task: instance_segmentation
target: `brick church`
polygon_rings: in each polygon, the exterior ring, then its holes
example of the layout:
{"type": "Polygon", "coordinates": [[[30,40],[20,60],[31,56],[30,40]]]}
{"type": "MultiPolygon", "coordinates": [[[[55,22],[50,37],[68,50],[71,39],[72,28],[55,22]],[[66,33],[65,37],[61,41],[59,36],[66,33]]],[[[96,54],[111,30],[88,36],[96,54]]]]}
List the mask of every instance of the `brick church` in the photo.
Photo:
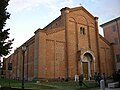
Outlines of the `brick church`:
{"type": "MultiPolygon", "coordinates": [[[[36,30],[34,36],[32,37],[15,50],[13,54],[12,54],[7,58],[5,60],[6,63],[12,63],[12,69],[10,73],[11,78],[16,79],[22,79],[22,75],[23,59],[24,57],[24,76],[25,80],[43,79],[42,78],[48,79],[67,78],[67,77],[72,78],[76,75],[84,74],[84,79],[88,80],[88,79],[94,75],[94,72],[104,73],[108,76],[112,75],[113,69],[113,60],[112,49],[111,44],[100,35],[98,31],[98,17],[95,17],[84,8],[85,7],[79,6],[81,7],[70,8],[66,7],[61,9],[61,15],[42,29],[40,29],[36,30]],[[23,46],[26,47],[25,53],[23,53],[22,48],[23,46]]],[[[8,70],[6,70],[6,77],[10,76],[9,75],[8,70]]],[[[8,64],[6,64],[6,67],[8,67],[8,64]]]]}

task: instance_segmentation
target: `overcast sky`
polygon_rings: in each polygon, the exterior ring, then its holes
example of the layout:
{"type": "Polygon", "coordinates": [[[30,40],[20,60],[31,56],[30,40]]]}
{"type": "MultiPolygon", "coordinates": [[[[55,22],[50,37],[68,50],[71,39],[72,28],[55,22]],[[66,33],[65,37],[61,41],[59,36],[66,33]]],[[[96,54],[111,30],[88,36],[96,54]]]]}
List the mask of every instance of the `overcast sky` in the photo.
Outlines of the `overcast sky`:
{"type": "MultiPolygon", "coordinates": [[[[15,40],[13,43],[13,49],[15,49],[21,45],[31,37],[33,36],[35,31],[39,28],[43,28],[44,27],[60,15],[60,9],[64,7],[68,7],[73,8],[71,7],[76,7],[80,6],[81,3],[83,7],[84,7],[94,16],[100,17],[99,18],[99,25],[104,23],[115,18],[119,17],[120,15],[120,0],[11,0],[9,1],[8,12],[12,14],[11,15],[9,20],[7,20],[6,28],[10,28],[10,38],[15,38],[15,40]]],[[[100,28],[100,33],[102,34],[101,30],[100,28]]]]}

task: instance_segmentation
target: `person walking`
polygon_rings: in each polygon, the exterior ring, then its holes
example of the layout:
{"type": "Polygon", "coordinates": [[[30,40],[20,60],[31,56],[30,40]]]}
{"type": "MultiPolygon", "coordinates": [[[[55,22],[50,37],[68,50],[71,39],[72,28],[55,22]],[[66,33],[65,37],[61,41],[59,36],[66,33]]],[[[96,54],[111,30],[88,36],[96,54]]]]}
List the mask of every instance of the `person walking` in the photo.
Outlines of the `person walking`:
{"type": "Polygon", "coordinates": [[[93,77],[96,82],[97,82],[97,72],[95,72],[93,77]]]}
{"type": "Polygon", "coordinates": [[[120,86],[120,70],[119,68],[117,75],[118,80],[119,84],[119,88],[120,86]]]}
{"type": "Polygon", "coordinates": [[[81,90],[82,90],[83,80],[83,75],[82,73],[79,77],[79,85],[81,90]]]}
{"type": "Polygon", "coordinates": [[[102,79],[103,81],[104,79],[105,86],[107,86],[106,81],[106,77],[104,72],[101,77],[102,79]]]}
{"type": "Polygon", "coordinates": [[[97,78],[96,78],[98,86],[100,86],[100,82],[101,78],[100,73],[98,73],[97,78]]]}

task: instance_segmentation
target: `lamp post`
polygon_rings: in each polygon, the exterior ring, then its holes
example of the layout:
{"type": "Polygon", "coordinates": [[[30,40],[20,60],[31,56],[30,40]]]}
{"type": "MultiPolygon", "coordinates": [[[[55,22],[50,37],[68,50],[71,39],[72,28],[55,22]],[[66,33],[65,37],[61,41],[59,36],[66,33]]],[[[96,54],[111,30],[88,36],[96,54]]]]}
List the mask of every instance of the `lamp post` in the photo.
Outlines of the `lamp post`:
{"type": "Polygon", "coordinates": [[[22,53],[23,59],[22,72],[22,90],[24,90],[24,61],[26,48],[25,46],[22,46],[22,53]]]}

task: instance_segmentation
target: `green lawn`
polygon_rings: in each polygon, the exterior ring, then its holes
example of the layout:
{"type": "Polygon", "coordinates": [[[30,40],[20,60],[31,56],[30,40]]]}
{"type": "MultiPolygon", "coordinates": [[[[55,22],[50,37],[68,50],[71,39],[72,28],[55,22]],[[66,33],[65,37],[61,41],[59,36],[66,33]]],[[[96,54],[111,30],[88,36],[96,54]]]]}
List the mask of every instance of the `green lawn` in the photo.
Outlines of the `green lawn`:
{"type": "MultiPolygon", "coordinates": [[[[22,86],[22,82],[20,81],[14,80],[0,79],[0,85],[3,87],[10,87],[8,86],[16,88],[21,88],[22,86]],[[9,83],[10,83],[10,84],[9,85],[9,83]]],[[[43,89],[41,90],[46,89],[56,89],[56,87],[43,85],[41,84],[37,84],[34,82],[24,82],[24,88],[37,89],[43,89]]]]}
{"type": "MultiPolygon", "coordinates": [[[[61,89],[66,90],[67,89],[71,89],[76,90],[74,89],[79,88],[79,86],[78,82],[68,81],[70,82],[43,82],[39,83],[31,82],[25,82],[24,85],[25,88],[36,89],[43,90],[47,90],[45,89],[50,90],[53,89],[51,90],[61,89]]],[[[9,87],[9,83],[10,81],[10,86],[13,87],[21,88],[22,84],[21,85],[22,82],[21,81],[13,80],[0,79],[0,84],[2,87],[6,86],[4,87],[9,87]]],[[[84,81],[85,85],[84,84],[82,88],[86,89],[95,88],[96,87],[96,83],[93,81],[84,81]],[[87,86],[88,87],[85,86],[86,84],[87,86]]]]}
{"type": "MultiPolygon", "coordinates": [[[[45,82],[41,84],[50,85],[57,87],[61,89],[65,89],[63,90],[68,89],[72,89],[79,88],[79,84],[80,83],[71,81],[69,82],[51,82],[45,83],[45,82]]],[[[85,89],[96,88],[96,83],[93,81],[84,81],[83,87],[81,87],[85,89]],[[85,85],[84,86],[84,84],[85,84],[85,85]]]]}

